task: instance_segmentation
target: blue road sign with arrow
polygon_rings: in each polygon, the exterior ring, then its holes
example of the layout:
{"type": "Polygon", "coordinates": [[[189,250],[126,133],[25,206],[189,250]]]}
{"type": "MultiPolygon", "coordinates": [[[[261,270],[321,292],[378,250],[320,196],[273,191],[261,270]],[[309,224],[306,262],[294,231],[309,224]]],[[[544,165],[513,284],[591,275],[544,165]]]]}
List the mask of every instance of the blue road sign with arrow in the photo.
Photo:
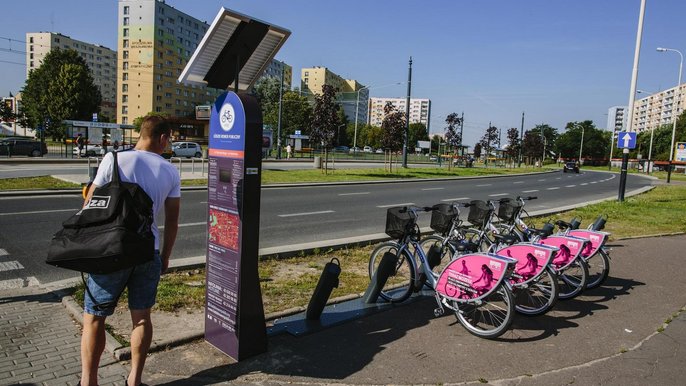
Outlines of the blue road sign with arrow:
{"type": "Polygon", "coordinates": [[[632,149],[636,147],[636,132],[619,132],[617,143],[617,147],[621,149],[625,148],[632,149]]]}

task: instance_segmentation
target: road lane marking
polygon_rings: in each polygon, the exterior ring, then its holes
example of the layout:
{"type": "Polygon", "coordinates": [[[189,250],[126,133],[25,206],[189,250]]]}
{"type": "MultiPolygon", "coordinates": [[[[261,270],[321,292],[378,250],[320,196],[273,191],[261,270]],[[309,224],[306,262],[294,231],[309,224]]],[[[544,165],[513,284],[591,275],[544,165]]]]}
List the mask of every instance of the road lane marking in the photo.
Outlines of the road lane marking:
{"type": "Polygon", "coordinates": [[[5,249],[1,249],[0,247],[0,256],[4,256],[8,255],[8,253],[5,249]]]}
{"type": "Polygon", "coordinates": [[[424,191],[441,190],[446,189],[441,187],[440,187],[438,188],[423,188],[420,190],[424,191]]]}
{"type": "Polygon", "coordinates": [[[6,262],[0,262],[0,272],[23,269],[24,267],[17,261],[10,261],[6,262]]]}
{"type": "Polygon", "coordinates": [[[480,187],[492,186],[492,184],[480,184],[475,186],[480,187]]]}
{"type": "Polygon", "coordinates": [[[531,193],[540,191],[536,189],[535,189],[533,190],[529,190],[521,191],[524,193],[531,193]]]}
{"type": "Polygon", "coordinates": [[[56,210],[36,211],[18,212],[4,213],[0,213],[0,216],[21,215],[32,214],[42,214],[58,212],[75,212],[79,210],[77,209],[58,209],[56,210]]]}
{"type": "Polygon", "coordinates": [[[523,181],[515,181],[517,182],[513,182],[513,184],[522,184],[525,182],[523,181]]]}
{"type": "Polygon", "coordinates": [[[510,193],[500,193],[496,194],[492,194],[488,196],[490,197],[492,197],[503,196],[507,195],[510,193]]]}
{"type": "Polygon", "coordinates": [[[547,180],[545,179],[538,179],[539,182],[547,180]]]}
{"type": "Polygon", "coordinates": [[[457,201],[468,200],[471,198],[467,197],[460,197],[458,198],[444,199],[440,201],[444,202],[450,202],[457,201]]]}
{"type": "Polygon", "coordinates": [[[596,184],[598,182],[596,181],[593,181],[589,183],[593,184],[596,184]]]}
{"type": "Polygon", "coordinates": [[[377,206],[377,208],[386,208],[393,207],[410,206],[415,204],[413,203],[401,203],[397,204],[381,205],[377,206]]]}
{"type": "Polygon", "coordinates": [[[550,188],[545,189],[547,190],[556,190],[561,188],[558,187],[552,187],[550,188]]]}
{"type": "Polygon", "coordinates": [[[288,214],[278,215],[278,217],[288,217],[303,216],[321,214],[334,213],[334,211],[332,210],[328,210],[324,211],[308,212],[296,213],[288,214]]]}
{"type": "Polygon", "coordinates": [[[339,193],[338,196],[342,196],[359,195],[366,195],[371,193],[369,192],[355,192],[351,193],[339,193]]]}
{"type": "Polygon", "coordinates": [[[588,185],[588,183],[582,183],[579,185],[584,186],[588,185]]]}
{"type": "MultiPolygon", "coordinates": [[[[194,226],[207,225],[207,223],[205,220],[204,222],[200,222],[188,223],[179,224],[178,227],[189,227],[194,226]]],[[[162,230],[166,227],[162,226],[158,226],[158,230],[162,230]]]]}
{"type": "Polygon", "coordinates": [[[572,188],[577,186],[575,185],[568,185],[564,187],[568,188],[572,188]]]}

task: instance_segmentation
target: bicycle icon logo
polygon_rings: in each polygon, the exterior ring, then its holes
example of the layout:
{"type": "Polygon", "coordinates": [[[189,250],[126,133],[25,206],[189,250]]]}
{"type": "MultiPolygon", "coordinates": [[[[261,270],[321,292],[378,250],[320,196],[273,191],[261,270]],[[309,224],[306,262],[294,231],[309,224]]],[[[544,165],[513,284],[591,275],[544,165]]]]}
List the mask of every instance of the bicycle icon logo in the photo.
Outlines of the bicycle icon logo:
{"type": "Polygon", "coordinates": [[[227,103],[221,109],[219,113],[220,125],[222,129],[227,132],[233,128],[236,118],[235,111],[232,105],[227,103]]]}
{"type": "Polygon", "coordinates": [[[221,120],[222,124],[227,124],[231,125],[233,121],[233,116],[231,112],[227,109],[222,113],[221,120]]]}

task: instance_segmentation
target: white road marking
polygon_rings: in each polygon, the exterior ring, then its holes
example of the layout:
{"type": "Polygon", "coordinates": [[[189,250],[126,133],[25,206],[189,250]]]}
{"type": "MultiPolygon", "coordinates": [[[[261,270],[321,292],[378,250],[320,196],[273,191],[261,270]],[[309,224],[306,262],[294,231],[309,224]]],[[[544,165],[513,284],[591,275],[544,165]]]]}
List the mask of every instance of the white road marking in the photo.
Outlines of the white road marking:
{"type": "Polygon", "coordinates": [[[206,201],[202,201],[198,203],[204,204],[208,204],[208,202],[206,201]]]}
{"type": "Polygon", "coordinates": [[[381,205],[377,206],[377,208],[386,208],[393,207],[410,206],[415,204],[413,203],[401,203],[397,204],[381,205]]]}
{"type": "Polygon", "coordinates": [[[288,214],[278,215],[278,217],[288,217],[303,216],[321,214],[333,213],[335,212],[331,210],[328,210],[324,211],[308,212],[298,213],[288,214]]]}
{"type": "Polygon", "coordinates": [[[539,182],[547,180],[545,179],[538,179],[539,182]]]}
{"type": "Polygon", "coordinates": [[[4,256],[8,255],[8,253],[5,249],[1,249],[0,247],[0,256],[4,256]]]}
{"type": "Polygon", "coordinates": [[[446,199],[440,200],[443,202],[452,202],[457,201],[468,200],[471,198],[467,197],[459,197],[461,198],[456,198],[446,199]]]}
{"type": "MultiPolygon", "coordinates": [[[[194,226],[207,225],[207,223],[206,221],[204,222],[187,223],[179,224],[178,227],[189,227],[194,226]]],[[[158,226],[159,231],[160,230],[162,230],[165,228],[162,224],[162,226],[158,226]]]]}
{"type": "Polygon", "coordinates": [[[588,185],[588,183],[582,183],[579,185],[584,186],[588,185]]]}
{"type": "Polygon", "coordinates": [[[480,187],[492,186],[492,184],[480,184],[475,186],[480,187]]]}
{"type": "Polygon", "coordinates": [[[342,196],[359,195],[366,195],[371,193],[369,192],[355,192],[351,193],[339,193],[338,196],[342,196]]]}
{"type": "Polygon", "coordinates": [[[517,182],[513,182],[513,184],[522,184],[525,182],[523,181],[515,181],[517,182]]]}
{"type": "Polygon", "coordinates": [[[521,191],[524,193],[531,193],[540,191],[536,189],[534,189],[536,190],[531,190],[521,191]]]}
{"type": "Polygon", "coordinates": [[[58,212],[75,212],[79,210],[77,209],[58,209],[56,210],[34,211],[20,212],[0,213],[0,216],[23,215],[30,214],[42,214],[58,212]]]}
{"type": "Polygon", "coordinates": [[[568,185],[564,187],[568,188],[572,188],[577,186],[575,185],[568,185]]]}
{"type": "Polygon", "coordinates": [[[510,193],[500,193],[496,194],[492,194],[488,196],[490,197],[492,197],[503,196],[507,195],[510,193]]]}
{"type": "Polygon", "coordinates": [[[423,188],[420,190],[425,191],[439,190],[443,190],[445,188],[423,188]]]}
{"type": "Polygon", "coordinates": [[[556,190],[561,188],[558,187],[552,187],[550,188],[545,189],[547,190],[556,190]]]}
{"type": "Polygon", "coordinates": [[[25,268],[17,261],[10,261],[6,262],[0,262],[0,272],[22,269],[25,268]]]}
{"type": "Polygon", "coordinates": [[[596,184],[598,182],[596,181],[593,181],[589,183],[593,184],[596,184]]]}

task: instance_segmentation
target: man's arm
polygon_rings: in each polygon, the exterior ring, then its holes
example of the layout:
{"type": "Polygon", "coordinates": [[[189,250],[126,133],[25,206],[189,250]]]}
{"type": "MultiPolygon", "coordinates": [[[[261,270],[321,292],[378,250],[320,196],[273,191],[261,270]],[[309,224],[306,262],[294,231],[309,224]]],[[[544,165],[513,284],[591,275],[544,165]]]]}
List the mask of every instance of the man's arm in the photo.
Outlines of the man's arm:
{"type": "Polygon", "coordinates": [[[178,222],[180,210],[180,197],[168,197],[165,201],[164,205],[165,211],[165,219],[163,243],[161,255],[162,261],[162,273],[164,273],[168,270],[170,256],[174,245],[178,230],[178,222]]]}

